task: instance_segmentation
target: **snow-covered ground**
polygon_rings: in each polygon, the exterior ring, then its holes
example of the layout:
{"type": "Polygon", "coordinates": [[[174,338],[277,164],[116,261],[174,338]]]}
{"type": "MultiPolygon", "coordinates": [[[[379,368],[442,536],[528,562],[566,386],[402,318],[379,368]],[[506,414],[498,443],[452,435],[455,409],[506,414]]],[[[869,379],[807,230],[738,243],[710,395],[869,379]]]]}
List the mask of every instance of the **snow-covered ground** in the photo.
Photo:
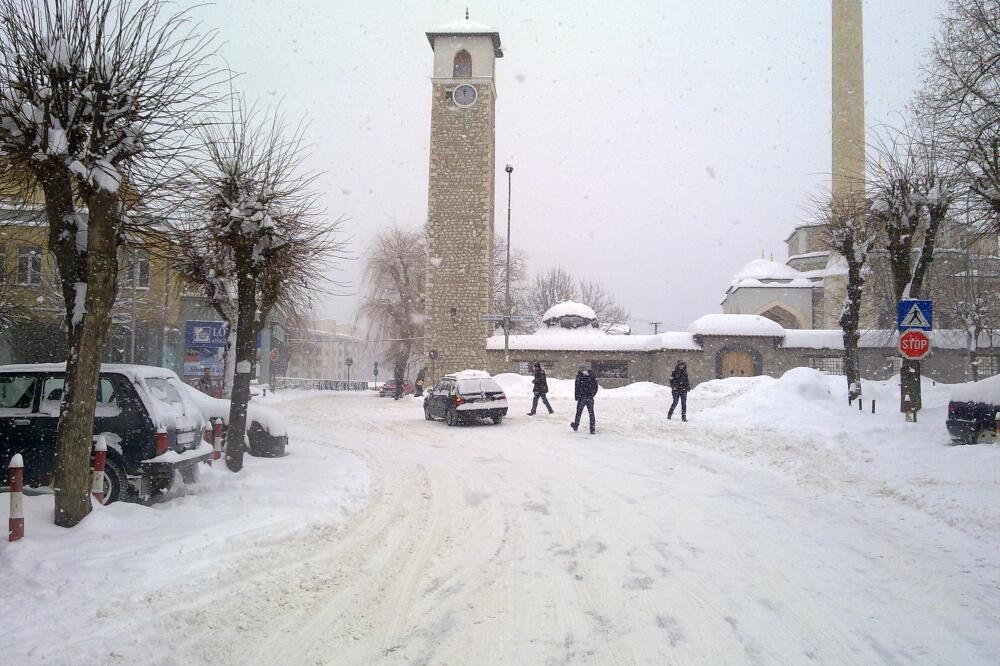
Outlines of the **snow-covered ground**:
{"type": "Polygon", "coordinates": [[[927,385],[921,423],[905,423],[893,408],[893,385],[867,383],[863,413],[847,408],[843,380],[797,369],[779,380],[766,377],[708,382],[691,392],[688,424],[664,419],[669,390],[645,383],[597,394],[598,435],[570,431],[572,384],[550,379],[555,415],[524,416],[531,401],[528,378],[500,376],[513,408],[504,424],[453,428],[423,419],[419,401],[379,399],[373,394],[309,394],[269,401],[289,419],[291,442],[286,459],[253,460],[238,477],[213,469],[186,496],[150,508],[117,504],[100,510],[71,532],[50,526],[51,497],[27,498],[27,539],[0,546],[6,605],[22,610],[0,621],[4,658],[34,663],[333,664],[996,663],[1000,648],[1000,445],[951,447],[943,423],[949,387],[927,385]]]}

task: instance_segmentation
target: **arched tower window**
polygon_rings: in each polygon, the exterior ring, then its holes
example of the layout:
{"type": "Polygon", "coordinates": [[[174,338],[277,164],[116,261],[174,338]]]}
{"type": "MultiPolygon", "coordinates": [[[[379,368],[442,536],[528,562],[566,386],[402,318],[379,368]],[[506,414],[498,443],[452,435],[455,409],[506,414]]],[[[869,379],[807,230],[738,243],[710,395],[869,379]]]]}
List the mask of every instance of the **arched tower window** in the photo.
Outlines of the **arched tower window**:
{"type": "Polygon", "coordinates": [[[456,54],[454,59],[453,74],[453,78],[470,78],[472,75],[472,61],[471,56],[466,50],[461,50],[456,54]]]}
{"type": "Polygon", "coordinates": [[[786,329],[799,329],[801,326],[796,316],[780,306],[774,306],[760,314],[764,317],[774,321],[786,329]]]}

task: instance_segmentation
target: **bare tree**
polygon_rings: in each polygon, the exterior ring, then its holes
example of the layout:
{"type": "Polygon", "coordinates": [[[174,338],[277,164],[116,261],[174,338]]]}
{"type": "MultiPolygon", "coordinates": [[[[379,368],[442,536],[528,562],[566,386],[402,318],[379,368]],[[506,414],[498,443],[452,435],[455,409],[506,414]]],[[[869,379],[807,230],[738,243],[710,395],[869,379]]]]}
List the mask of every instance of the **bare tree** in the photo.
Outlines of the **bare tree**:
{"type": "Polygon", "coordinates": [[[915,107],[936,128],[939,139],[943,141],[951,161],[960,172],[963,188],[968,194],[975,221],[995,233],[1000,233],[1000,0],[950,0],[948,10],[942,19],[941,31],[935,42],[925,84],[915,107]]]}
{"type": "Polygon", "coordinates": [[[93,418],[101,348],[109,326],[116,290],[118,246],[131,219],[127,212],[157,182],[163,183],[168,166],[184,142],[186,129],[201,105],[211,71],[206,65],[208,38],[198,33],[185,12],[170,13],[162,0],[0,0],[0,179],[21,184],[24,198],[41,191],[49,230],[48,245],[57,262],[66,309],[65,324],[68,342],[67,369],[57,435],[55,523],[69,528],[90,513],[89,468],[93,418]],[[86,207],[86,215],[77,208],[78,202],[86,207]]]}
{"type": "Polygon", "coordinates": [[[413,358],[418,357],[423,341],[425,317],[424,289],[429,258],[424,230],[405,230],[395,227],[379,233],[366,253],[363,274],[365,294],[358,314],[369,322],[369,331],[382,342],[381,348],[385,350],[385,360],[393,366],[394,378],[402,379],[413,358]]]}
{"type": "Polygon", "coordinates": [[[1000,292],[1000,259],[996,255],[995,246],[992,252],[981,247],[979,242],[974,242],[963,250],[961,258],[951,263],[952,270],[940,283],[941,304],[961,325],[966,334],[969,380],[976,381],[980,380],[978,354],[980,345],[984,338],[991,344],[994,331],[1000,321],[1000,302],[997,297],[1000,292]]]}
{"type": "Polygon", "coordinates": [[[576,301],[590,306],[594,311],[603,330],[607,331],[613,327],[628,323],[628,312],[599,283],[587,280],[577,280],[567,271],[561,267],[552,268],[545,272],[536,274],[528,293],[528,305],[535,316],[540,318],[550,307],[571,298],[576,301]]]}
{"type": "Polygon", "coordinates": [[[862,297],[868,271],[869,256],[876,242],[877,229],[863,194],[849,190],[849,195],[819,203],[819,218],[825,221],[824,240],[827,247],[841,257],[847,265],[847,281],[844,300],[838,322],[843,332],[844,350],[844,366],[850,401],[859,398],[862,392],[858,348],[860,332],[862,297]]]}
{"type": "MultiPolygon", "coordinates": [[[[925,293],[939,233],[946,221],[950,209],[957,196],[957,179],[941,158],[935,138],[922,133],[919,128],[914,132],[885,129],[874,145],[878,167],[872,177],[871,186],[872,216],[878,228],[880,242],[888,267],[894,300],[921,298],[925,293]]],[[[920,362],[904,358],[901,373],[901,411],[907,396],[911,399],[914,411],[921,408],[920,362]]]]}
{"type": "Polygon", "coordinates": [[[322,217],[312,185],[316,175],[304,171],[304,124],[290,129],[277,113],[254,111],[236,100],[229,120],[205,125],[200,132],[207,158],[193,169],[195,213],[184,225],[180,252],[182,269],[191,281],[201,286],[210,302],[235,330],[235,343],[231,351],[235,364],[225,462],[230,471],[242,469],[247,406],[256,364],[256,338],[272,309],[280,303],[290,309],[307,309],[309,296],[318,289],[325,262],[342,255],[343,245],[334,238],[341,223],[330,224],[322,217]]]}
{"type": "MultiPolygon", "coordinates": [[[[492,312],[499,314],[506,314],[506,286],[507,274],[506,251],[506,240],[501,234],[495,234],[491,254],[492,278],[491,303],[492,312]]],[[[511,315],[530,315],[530,310],[526,301],[526,254],[520,249],[512,246],[510,260],[510,283],[511,315]]],[[[530,332],[531,328],[529,322],[511,321],[511,332],[530,332]]]]}

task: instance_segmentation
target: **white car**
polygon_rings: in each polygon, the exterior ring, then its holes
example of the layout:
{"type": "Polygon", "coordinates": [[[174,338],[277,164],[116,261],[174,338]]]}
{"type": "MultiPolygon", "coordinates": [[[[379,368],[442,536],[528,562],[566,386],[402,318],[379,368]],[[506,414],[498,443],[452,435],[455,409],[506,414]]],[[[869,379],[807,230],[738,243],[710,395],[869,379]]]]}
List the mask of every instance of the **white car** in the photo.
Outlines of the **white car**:
{"type": "MultiPolygon", "coordinates": [[[[251,402],[248,406],[246,428],[249,451],[251,455],[261,457],[279,457],[285,455],[287,444],[287,426],[283,415],[274,409],[251,402]]],[[[221,419],[228,428],[230,408],[230,400],[214,398],[203,393],[190,385],[183,384],[187,396],[198,406],[205,420],[221,419]]]]}

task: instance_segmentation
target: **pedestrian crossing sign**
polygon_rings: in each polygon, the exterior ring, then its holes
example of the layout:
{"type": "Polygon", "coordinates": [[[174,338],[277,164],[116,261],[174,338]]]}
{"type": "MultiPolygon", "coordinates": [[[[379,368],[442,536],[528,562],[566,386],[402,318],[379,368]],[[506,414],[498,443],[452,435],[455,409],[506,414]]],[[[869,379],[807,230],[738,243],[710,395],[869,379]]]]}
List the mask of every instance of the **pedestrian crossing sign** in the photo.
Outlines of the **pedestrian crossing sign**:
{"type": "Polygon", "coordinates": [[[932,320],[933,309],[931,300],[905,299],[899,302],[897,321],[898,331],[915,330],[931,331],[932,327],[932,320]]]}

